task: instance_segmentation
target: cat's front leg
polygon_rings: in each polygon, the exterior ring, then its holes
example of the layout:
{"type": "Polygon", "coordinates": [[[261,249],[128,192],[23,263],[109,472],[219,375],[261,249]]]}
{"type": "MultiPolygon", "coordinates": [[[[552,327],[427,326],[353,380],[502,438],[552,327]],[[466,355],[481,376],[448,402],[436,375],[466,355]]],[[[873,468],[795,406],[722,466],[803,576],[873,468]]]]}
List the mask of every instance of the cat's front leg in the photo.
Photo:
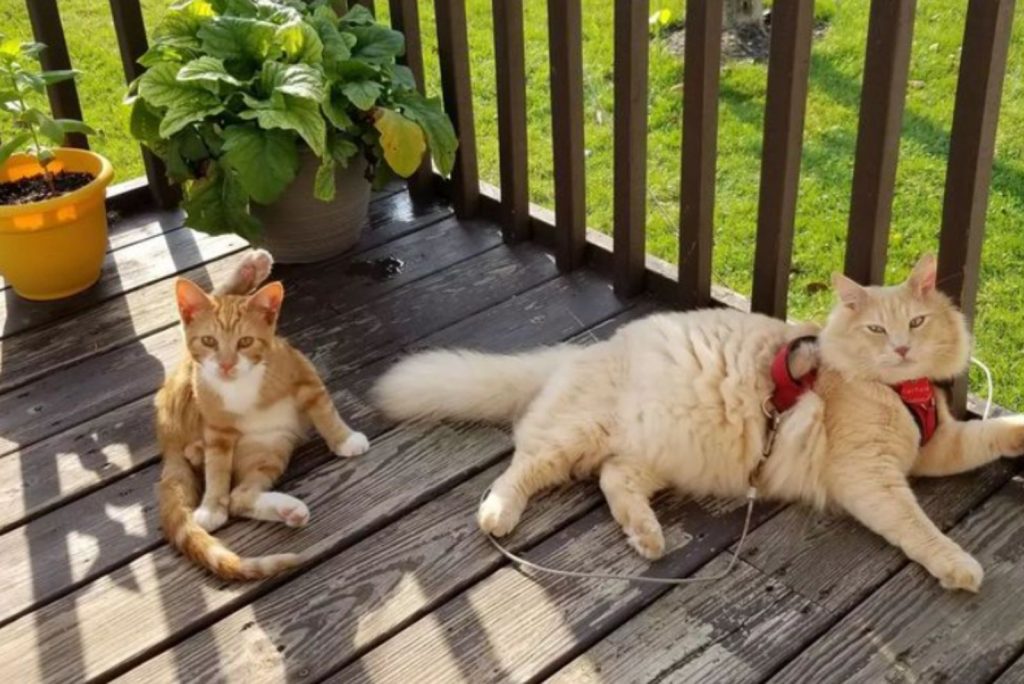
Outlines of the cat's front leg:
{"type": "Polygon", "coordinates": [[[990,419],[985,421],[957,421],[945,416],[932,438],[920,451],[912,469],[912,474],[922,476],[947,476],[972,470],[1004,456],[1024,456],[1024,416],[1017,415],[990,419]]]}
{"type": "Polygon", "coordinates": [[[919,505],[904,475],[896,468],[879,467],[878,460],[865,455],[860,464],[829,473],[829,488],[831,497],[864,525],[901,549],[911,559],[922,565],[947,589],[959,589],[975,592],[979,590],[984,574],[982,566],[958,545],[940,531],[919,505]]]}
{"type": "Polygon", "coordinates": [[[317,376],[312,375],[297,387],[296,396],[301,408],[334,454],[348,458],[360,455],[369,450],[369,439],[362,433],[351,429],[340,416],[327,390],[317,376]]]}
{"type": "Polygon", "coordinates": [[[662,528],[650,504],[650,498],[660,487],[660,483],[653,481],[640,470],[616,459],[603,463],[600,475],[600,486],[615,520],[620,524],[631,546],[641,555],[650,560],[656,560],[664,554],[665,542],[662,528]]]}
{"type": "Polygon", "coordinates": [[[201,505],[193,512],[195,522],[208,531],[214,530],[225,524],[228,518],[229,496],[230,491],[233,453],[239,434],[236,429],[224,427],[209,426],[204,429],[204,462],[205,488],[201,505]]]}

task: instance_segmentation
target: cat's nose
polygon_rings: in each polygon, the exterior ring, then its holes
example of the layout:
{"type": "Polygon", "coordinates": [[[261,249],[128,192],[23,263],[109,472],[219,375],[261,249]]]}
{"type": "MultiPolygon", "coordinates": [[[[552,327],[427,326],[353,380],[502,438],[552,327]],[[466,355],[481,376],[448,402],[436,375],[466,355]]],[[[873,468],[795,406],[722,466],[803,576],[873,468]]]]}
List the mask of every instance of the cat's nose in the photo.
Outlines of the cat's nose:
{"type": "Polygon", "coordinates": [[[906,358],[910,350],[910,346],[899,346],[894,349],[895,352],[903,358],[906,358]]]}
{"type": "Polygon", "coordinates": [[[218,363],[221,370],[224,374],[230,373],[236,365],[234,361],[222,362],[218,363]]]}

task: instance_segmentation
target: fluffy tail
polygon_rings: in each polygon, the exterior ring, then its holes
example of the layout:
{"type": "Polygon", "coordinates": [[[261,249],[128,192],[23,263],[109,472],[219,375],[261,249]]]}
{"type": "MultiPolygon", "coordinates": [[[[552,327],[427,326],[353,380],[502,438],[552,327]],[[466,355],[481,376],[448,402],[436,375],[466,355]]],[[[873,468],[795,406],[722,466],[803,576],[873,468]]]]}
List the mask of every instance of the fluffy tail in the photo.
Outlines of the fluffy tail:
{"type": "Polygon", "coordinates": [[[438,420],[447,418],[460,420],[508,423],[519,417],[555,371],[579,352],[582,348],[565,345],[514,355],[497,355],[461,350],[424,352],[405,359],[389,370],[374,387],[373,400],[389,417],[401,420],[438,420]]]}
{"type": "Polygon", "coordinates": [[[195,522],[192,513],[199,500],[199,484],[197,476],[183,454],[165,453],[164,466],[159,485],[160,517],[163,531],[168,541],[196,564],[226,580],[254,580],[274,576],[299,564],[302,558],[297,554],[279,554],[248,558],[240,557],[195,522]]]}

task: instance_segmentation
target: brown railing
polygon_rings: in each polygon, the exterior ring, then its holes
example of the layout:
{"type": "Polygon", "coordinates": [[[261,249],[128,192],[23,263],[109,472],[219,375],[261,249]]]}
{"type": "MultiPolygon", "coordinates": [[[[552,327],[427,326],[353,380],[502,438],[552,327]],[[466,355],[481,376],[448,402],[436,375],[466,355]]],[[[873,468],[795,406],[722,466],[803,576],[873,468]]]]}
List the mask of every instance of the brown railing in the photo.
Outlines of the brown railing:
{"type": "MultiPolygon", "coordinates": [[[[529,205],[523,0],[493,0],[501,191],[479,183],[464,0],[433,0],[444,103],[460,139],[451,180],[433,178],[427,161],[410,181],[411,190],[420,197],[437,188],[449,195],[459,216],[490,215],[500,221],[506,241],[534,238],[553,247],[559,267],[567,272],[586,263],[611,272],[618,293],[629,296],[646,289],[684,308],[715,305],[712,295],[713,212],[723,0],[690,0],[686,8],[678,274],[648,263],[645,253],[648,50],[648,0],[615,0],[614,224],[612,241],[587,232],[585,221],[581,0],[548,0],[555,205],[553,214],[529,205]]],[[[939,282],[971,319],[974,312],[996,127],[1015,0],[969,0],[951,133],[939,249],[939,282]]],[[[780,317],[786,314],[814,15],[814,0],[776,0],[773,9],[751,309],[780,317]]],[[[880,283],[884,272],[916,0],[871,0],[846,254],[845,273],[863,283],[880,283]]],[[[136,60],[146,49],[146,33],[138,0],[110,0],[127,80],[142,73],[136,60]]],[[[36,38],[50,46],[44,57],[46,69],[71,68],[56,0],[26,0],[36,38]]],[[[425,79],[417,0],[388,0],[392,25],[406,34],[406,62],[421,88],[425,79]]],[[[144,154],[148,184],[129,184],[122,201],[136,201],[147,192],[160,207],[173,204],[179,195],[166,180],[159,161],[144,154]]],[[[55,115],[82,118],[74,82],[52,85],[48,93],[55,115]]],[[[963,405],[966,390],[963,381],[955,388],[957,404],[963,405]]],[[[74,136],[68,144],[87,147],[85,136],[74,136]]],[[[357,0],[373,11],[374,0],[357,0]]]]}

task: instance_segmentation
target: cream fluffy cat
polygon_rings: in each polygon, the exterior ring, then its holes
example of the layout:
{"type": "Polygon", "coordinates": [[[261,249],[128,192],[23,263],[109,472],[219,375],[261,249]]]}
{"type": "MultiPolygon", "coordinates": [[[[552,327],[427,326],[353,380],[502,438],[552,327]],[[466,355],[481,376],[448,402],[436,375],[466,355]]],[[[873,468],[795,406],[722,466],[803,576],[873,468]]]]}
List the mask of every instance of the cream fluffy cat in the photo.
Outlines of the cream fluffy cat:
{"type": "MultiPolygon", "coordinates": [[[[771,392],[770,363],[779,348],[813,329],[727,309],[653,315],[625,326],[609,340],[586,347],[563,346],[508,357],[464,351],[433,351],[407,358],[386,374],[375,389],[376,400],[389,416],[406,419],[455,419],[515,422],[515,451],[510,467],[495,481],[477,516],[485,532],[502,537],[516,526],[532,494],[575,477],[597,475],[612,514],[637,552],[653,560],[664,553],[663,532],[648,501],[656,491],[671,488],[694,495],[744,496],[767,435],[762,402],[771,392]]],[[[761,496],[843,509],[925,567],[945,588],[978,591],[984,573],[980,565],[933,524],[918,504],[907,480],[908,475],[940,476],[964,472],[1000,457],[1024,452],[1024,421],[1020,416],[964,423],[953,419],[939,391],[939,428],[923,448],[917,424],[891,384],[922,377],[943,381],[962,373],[969,359],[969,337],[962,314],[935,287],[936,263],[924,256],[906,282],[896,287],[863,287],[838,274],[833,280],[840,300],[819,336],[820,362],[817,384],[783,417],[777,440],[757,482],[761,496]]]]}
{"type": "Polygon", "coordinates": [[[363,434],[351,430],[339,416],[313,365],[275,331],[283,297],[282,284],[273,282],[251,293],[269,275],[271,256],[262,250],[249,253],[228,282],[210,296],[189,280],[178,279],[175,292],[181,317],[186,353],[177,370],[170,374],[156,398],[156,428],[163,455],[163,469],[159,486],[161,524],[167,540],[200,565],[227,579],[253,579],[273,575],[299,563],[299,555],[285,554],[241,559],[209,533],[233,515],[278,522],[294,527],[306,525],[310,511],[300,499],[270,489],[286,468],[294,448],[304,440],[312,424],[334,452],[347,457],[365,453],[369,443],[363,434]]]}

